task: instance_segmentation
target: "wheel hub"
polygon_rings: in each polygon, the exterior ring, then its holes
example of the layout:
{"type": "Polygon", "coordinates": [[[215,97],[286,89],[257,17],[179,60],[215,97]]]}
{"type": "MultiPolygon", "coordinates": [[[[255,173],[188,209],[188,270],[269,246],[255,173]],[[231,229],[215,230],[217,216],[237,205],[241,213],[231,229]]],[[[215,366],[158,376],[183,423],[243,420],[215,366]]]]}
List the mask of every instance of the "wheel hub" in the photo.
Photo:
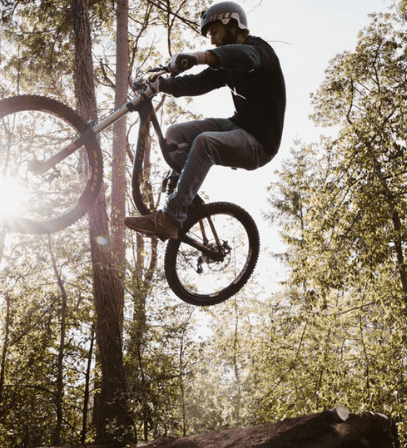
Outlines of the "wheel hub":
{"type": "Polygon", "coordinates": [[[215,271],[221,271],[230,263],[230,259],[231,248],[226,240],[220,247],[213,243],[206,244],[206,247],[213,251],[214,256],[206,254],[202,254],[198,259],[197,266],[197,272],[202,275],[203,272],[203,264],[206,264],[210,270],[215,271]]]}

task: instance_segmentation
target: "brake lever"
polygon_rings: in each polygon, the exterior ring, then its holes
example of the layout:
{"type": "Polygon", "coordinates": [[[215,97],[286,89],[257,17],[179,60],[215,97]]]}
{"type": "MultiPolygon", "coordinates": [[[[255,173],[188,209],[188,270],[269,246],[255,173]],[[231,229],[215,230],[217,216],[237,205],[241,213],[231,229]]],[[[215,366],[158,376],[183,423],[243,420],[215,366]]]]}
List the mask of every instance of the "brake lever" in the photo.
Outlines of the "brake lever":
{"type": "MultiPolygon", "coordinates": [[[[147,88],[149,84],[149,82],[145,79],[141,78],[132,82],[131,87],[133,92],[138,92],[143,90],[147,88]]],[[[156,75],[150,75],[154,77],[154,78],[162,75],[170,73],[168,66],[160,65],[160,66],[149,69],[146,73],[153,73],[156,75]]]]}
{"type": "Polygon", "coordinates": [[[147,89],[148,83],[144,80],[140,79],[132,82],[131,88],[133,92],[138,92],[144,90],[146,87],[147,89]]]}
{"type": "Polygon", "coordinates": [[[148,72],[154,73],[159,72],[164,72],[169,73],[170,71],[168,67],[169,66],[160,65],[160,66],[149,69],[148,72]]]}

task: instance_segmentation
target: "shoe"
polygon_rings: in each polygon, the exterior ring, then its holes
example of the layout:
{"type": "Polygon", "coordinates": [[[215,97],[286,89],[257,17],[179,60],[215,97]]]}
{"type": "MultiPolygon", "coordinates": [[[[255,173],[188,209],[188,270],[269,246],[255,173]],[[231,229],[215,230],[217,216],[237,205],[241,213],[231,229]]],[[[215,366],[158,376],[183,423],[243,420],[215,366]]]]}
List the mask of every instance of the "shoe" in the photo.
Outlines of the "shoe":
{"type": "Polygon", "coordinates": [[[155,235],[164,241],[167,239],[177,239],[179,227],[173,218],[164,211],[158,211],[149,215],[138,217],[126,217],[124,220],[124,224],[129,228],[142,234],[150,236],[155,235]]]}

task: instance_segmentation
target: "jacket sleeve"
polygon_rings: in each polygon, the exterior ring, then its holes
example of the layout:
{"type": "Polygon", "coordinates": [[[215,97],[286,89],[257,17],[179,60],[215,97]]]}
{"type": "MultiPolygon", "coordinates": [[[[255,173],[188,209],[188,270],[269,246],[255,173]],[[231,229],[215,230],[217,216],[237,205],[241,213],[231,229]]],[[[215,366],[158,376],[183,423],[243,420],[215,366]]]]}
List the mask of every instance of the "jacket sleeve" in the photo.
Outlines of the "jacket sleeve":
{"type": "Polygon", "coordinates": [[[210,50],[217,58],[218,64],[213,67],[216,69],[223,69],[235,71],[252,71],[257,69],[262,65],[261,57],[258,50],[253,45],[237,44],[232,44],[223,46],[210,50]]]}
{"type": "Polygon", "coordinates": [[[192,75],[180,76],[173,78],[162,78],[160,84],[160,91],[171,94],[175,97],[188,96],[196,96],[204,94],[216,89],[224,86],[225,82],[221,73],[218,71],[211,68],[208,68],[199,73],[192,75]]]}

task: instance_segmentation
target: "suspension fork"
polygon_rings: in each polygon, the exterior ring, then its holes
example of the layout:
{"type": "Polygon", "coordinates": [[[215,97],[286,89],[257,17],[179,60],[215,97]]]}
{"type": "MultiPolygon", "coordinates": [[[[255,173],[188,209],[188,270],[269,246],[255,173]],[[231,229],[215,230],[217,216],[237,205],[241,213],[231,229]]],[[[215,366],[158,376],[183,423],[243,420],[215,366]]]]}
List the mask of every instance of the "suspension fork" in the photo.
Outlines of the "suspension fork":
{"type": "MultiPolygon", "coordinates": [[[[145,153],[145,149],[148,142],[151,117],[153,110],[151,101],[146,101],[139,106],[138,111],[140,119],[139,130],[135,157],[133,163],[133,168],[131,181],[132,195],[135,202],[137,202],[136,197],[143,182],[143,165],[145,153]]],[[[150,210],[146,209],[143,214],[148,214],[150,210]]]]}
{"type": "Polygon", "coordinates": [[[154,92],[150,87],[147,90],[113,112],[98,124],[94,125],[93,121],[89,121],[86,128],[81,130],[81,135],[75,140],[45,161],[39,161],[35,160],[30,163],[29,170],[35,174],[40,175],[44,174],[49,170],[55,167],[57,164],[76,151],[90,139],[96,138],[97,135],[129,112],[137,111],[143,108],[144,103],[151,104],[150,98],[154,97],[154,92]]]}
{"type": "MultiPolygon", "coordinates": [[[[218,247],[222,246],[219,238],[215,227],[211,216],[207,216],[206,219],[207,219],[213,235],[216,243],[216,246],[218,247]]],[[[209,242],[203,220],[200,220],[199,223],[203,239],[205,245],[209,242]]]]}

